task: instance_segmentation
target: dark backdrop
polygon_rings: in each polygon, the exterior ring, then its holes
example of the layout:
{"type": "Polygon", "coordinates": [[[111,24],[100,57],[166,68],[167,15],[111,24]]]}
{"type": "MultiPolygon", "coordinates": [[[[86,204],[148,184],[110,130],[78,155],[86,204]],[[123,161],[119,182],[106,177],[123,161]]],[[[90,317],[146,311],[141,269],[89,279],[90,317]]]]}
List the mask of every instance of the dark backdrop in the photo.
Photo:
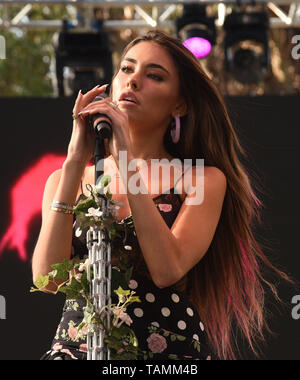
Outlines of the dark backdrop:
{"type": "MultiPolygon", "coordinates": [[[[273,96],[271,97],[235,97],[226,99],[232,121],[242,144],[248,153],[248,166],[251,177],[258,183],[262,190],[259,194],[265,205],[262,216],[262,226],[257,229],[257,239],[273,248],[267,253],[274,264],[282,268],[295,278],[300,280],[300,257],[298,245],[298,221],[299,203],[297,199],[299,172],[297,168],[299,151],[299,114],[300,96],[273,96]]],[[[31,98],[17,99],[0,98],[1,124],[1,146],[0,155],[1,175],[0,186],[1,190],[0,207],[1,212],[0,227],[0,240],[10,224],[12,217],[10,191],[26,169],[46,153],[65,155],[71,133],[72,123],[71,116],[74,99],[31,98]]],[[[38,359],[49,347],[59,321],[61,310],[64,300],[62,295],[56,296],[28,292],[32,285],[31,276],[30,260],[39,231],[41,219],[38,213],[29,223],[30,236],[26,241],[27,261],[21,261],[16,250],[7,248],[0,255],[0,294],[6,298],[6,319],[0,319],[0,359],[38,359]]],[[[300,359],[300,339],[299,334],[300,320],[293,319],[291,313],[293,306],[290,299],[300,291],[281,282],[278,290],[286,305],[278,308],[273,300],[270,306],[272,313],[270,324],[276,335],[267,337],[266,345],[262,347],[265,359],[300,359]]],[[[242,345],[244,358],[253,359],[246,345],[242,345]]]]}

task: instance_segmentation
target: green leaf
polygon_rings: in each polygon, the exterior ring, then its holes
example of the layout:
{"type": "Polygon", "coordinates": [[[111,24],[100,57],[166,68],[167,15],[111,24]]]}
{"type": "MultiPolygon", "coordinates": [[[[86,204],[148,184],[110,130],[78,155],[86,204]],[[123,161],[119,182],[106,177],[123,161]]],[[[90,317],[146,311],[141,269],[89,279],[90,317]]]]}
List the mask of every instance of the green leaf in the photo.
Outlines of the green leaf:
{"type": "Polygon", "coordinates": [[[186,339],[186,337],[180,335],[176,335],[176,338],[180,341],[185,341],[186,339]]]}
{"type": "Polygon", "coordinates": [[[92,196],[80,201],[79,201],[77,205],[73,208],[75,214],[82,212],[87,212],[90,207],[98,208],[98,206],[95,201],[93,197],[92,196]]]}
{"type": "Polygon", "coordinates": [[[69,299],[78,299],[82,298],[82,294],[79,292],[82,290],[82,286],[81,285],[75,278],[72,278],[71,283],[71,284],[66,286],[66,285],[60,288],[59,291],[66,294],[66,298],[69,299]]]}
{"type": "Polygon", "coordinates": [[[126,297],[130,295],[130,290],[124,290],[120,285],[119,288],[116,290],[113,291],[118,295],[119,299],[119,301],[122,301],[124,297],[126,297]]]}
{"type": "Polygon", "coordinates": [[[44,276],[40,274],[39,274],[37,279],[34,283],[35,286],[39,289],[44,289],[49,283],[49,275],[44,276]]]}
{"type": "Polygon", "coordinates": [[[88,294],[89,292],[90,286],[89,282],[87,278],[87,271],[83,271],[81,279],[81,286],[84,291],[88,294]]]}
{"type": "Polygon", "coordinates": [[[200,342],[195,340],[194,343],[194,349],[196,349],[200,354],[200,351],[201,347],[200,342]]]}
{"type": "Polygon", "coordinates": [[[61,279],[65,281],[68,280],[69,276],[69,274],[68,272],[72,269],[74,265],[73,262],[67,259],[63,259],[65,260],[61,263],[59,263],[51,265],[51,266],[54,270],[56,275],[55,275],[54,279],[55,278],[61,279]]]}
{"type": "Polygon", "coordinates": [[[103,188],[107,186],[111,181],[111,176],[109,175],[103,175],[100,180],[99,186],[98,184],[97,186],[97,190],[100,186],[100,188],[103,188]]]}
{"type": "Polygon", "coordinates": [[[126,288],[128,285],[129,284],[125,281],[123,273],[116,269],[112,268],[112,289],[118,289],[119,287],[126,288]]]}

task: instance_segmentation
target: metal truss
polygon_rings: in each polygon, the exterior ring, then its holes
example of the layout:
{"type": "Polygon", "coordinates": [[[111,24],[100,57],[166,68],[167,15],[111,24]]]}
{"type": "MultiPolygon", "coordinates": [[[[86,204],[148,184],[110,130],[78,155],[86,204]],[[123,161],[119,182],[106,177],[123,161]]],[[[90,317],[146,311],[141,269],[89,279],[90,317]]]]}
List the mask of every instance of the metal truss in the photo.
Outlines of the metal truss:
{"type": "Polygon", "coordinates": [[[238,6],[263,4],[272,12],[274,16],[270,18],[270,28],[281,28],[300,27],[300,0],[274,0],[271,2],[267,0],[224,0],[220,1],[214,0],[178,0],[110,0],[0,0],[0,5],[4,10],[4,15],[2,19],[0,17],[0,29],[5,29],[15,27],[29,29],[37,29],[60,30],[62,27],[62,20],[30,20],[30,11],[34,5],[43,5],[47,6],[56,5],[66,5],[73,15],[69,20],[72,27],[79,31],[86,30],[84,31],[92,30],[92,26],[94,21],[93,9],[131,6],[134,10],[134,19],[110,20],[105,20],[102,26],[107,30],[120,30],[129,28],[136,30],[150,28],[168,29],[175,32],[174,18],[170,19],[174,13],[180,9],[184,4],[196,2],[209,5],[217,5],[218,13],[216,21],[216,27],[222,27],[227,11],[232,5],[240,5],[238,6]],[[10,6],[17,6],[22,7],[12,19],[9,19],[6,11],[10,6]],[[79,22],[76,16],[77,12],[81,14],[83,21],[79,22]],[[281,6],[289,7],[288,12],[284,11],[281,6]],[[147,5],[147,11],[142,7],[147,5]]]}

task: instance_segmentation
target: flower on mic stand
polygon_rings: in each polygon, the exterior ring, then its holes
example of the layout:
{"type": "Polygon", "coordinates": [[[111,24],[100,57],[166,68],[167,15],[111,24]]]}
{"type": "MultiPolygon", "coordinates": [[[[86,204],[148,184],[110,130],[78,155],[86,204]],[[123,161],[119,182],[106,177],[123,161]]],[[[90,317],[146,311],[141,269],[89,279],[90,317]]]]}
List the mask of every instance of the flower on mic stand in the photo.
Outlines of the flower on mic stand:
{"type": "MultiPolygon", "coordinates": [[[[30,292],[43,291],[49,293],[56,294],[60,292],[66,295],[67,300],[85,299],[84,317],[77,327],[73,326],[71,335],[75,341],[86,336],[88,332],[94,332],[100,329],[105,330],[105,341],[111,351],[111,358],[116,359],[124,359],[133,360],[137,359],[138,351],[137,338],[129,326],[133,322],[126,312],[126,307],[135,302],[140,302],[139,297],[135,296],[135,292],[126,289],[132,269],[124,266],[124,254],[116,243],[114,247],[119,255],[119,262],[118,267],[112,267],[112,289],[114,294],[113,301],[116,295],[119,302],[104,306],[100,311],[96,308],[90,295],[90,284],[87,273],[89,268],[93,279],[93,269],[89,259],[82,259],[75,257],[70,260],[66,259],[61,263],[51,265],[53,270],[45,276],[39,275],[30,292]]],[[[87,185],[90,196],[83,195],[73,210],[81,229],[91,226],[99,228],[108,235],[109,233],[112,243],[117,238],[125,234],[126,227],[124,223],[119,223],[116,217],[120,206],[125,206],[121,203],[113,201],[109,190],[104,194],[103,190],[110,182],[110,176],[103,176],[99,185],[87,185]],[[104,205],[108,206],[105,214],[103,210],[104,205]]]]}
{"type": "Polygon", "coordinates": [[[90,194],[89,196],[81,195],[81,199],[74,208],[74,212],[78,223],[81,230],[91,226],[96,226],[100,229],[111,233],[112,237],[116,236],[119,227],[116,218],[120,207],[124,207],[123,203],[112,200],[112,195],[108,187],[105,195],[103,190],[109,183],[112,178],[108,175],[102,176],[99,184],[95,185],[87,184],[86,187],[90,194]],[[102,210],[105,204],[106,206],[107,212],[105,216],[102,210]]]}
{"type": "Polygon", "coordinates": [[[100,220],[100,218],[103,214],[103,212],[99,210],[101,209],[99,208],[95,209],[94,207],[90,207],[88,210],[88,213],[86,214],[85,215],[89,217],[94,217],[95,220],[98,221],[100,220]]]}

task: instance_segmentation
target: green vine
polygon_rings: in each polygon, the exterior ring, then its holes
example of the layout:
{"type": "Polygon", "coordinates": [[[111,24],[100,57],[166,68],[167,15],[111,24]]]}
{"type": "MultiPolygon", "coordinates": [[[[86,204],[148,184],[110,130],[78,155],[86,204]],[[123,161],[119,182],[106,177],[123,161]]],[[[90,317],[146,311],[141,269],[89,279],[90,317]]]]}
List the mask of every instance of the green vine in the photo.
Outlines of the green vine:
{"type": "MultiPolygon", "coordinates": [[[[40,291],[55,294],[60,292],[65,294],[67,299],[85,299],[84,316],[82,321],[77,328],[77,335],[75,339],[84,338],[88,332],[98,331],[100,329],[105,330],[105,341],[111,351],[112,359],[123,360],[132,360],[137,359],[138,351],[138,341],[133,331],[130,327],[132,320],[126,312],[126,308],[134,302],[141,302],[138,296],[135,296],[135,291],[127,290],[126,288],[131,277],[132,268],[128,268],[126,259],[123,254],[119,252],[118,266],[112,269],[112,287],[118,301],[105,306],[101,310],[97,310],[90,296],[90,285],[87,274],[87,269],[90,264],[89,259],[83,260],[76,257],[70,260],[66,259],[61,263],[51,265],[53,270],[46,275],[39,275],[30,292],[38,292],[40,291]]],[[[112,201],[112,195],[108,189],[105,195],[101,190],[108,185],[110,181],[110,176],[102,176],[99,186],[87,185],[90,196],[82,196],[79,202],[73,209],[81,229],[91,226],[96,226],[102,230],[106,235],[111,237],[112,241],[117,237],[121,237],[120,232],[127,227],[123,224],[118,223],[116,217],[119,207],[123,205],[119,202],[112,201]],[[101,209],[101,198],[105,197],[109,202],[109,213],[105,217],[101,209]]]]}

